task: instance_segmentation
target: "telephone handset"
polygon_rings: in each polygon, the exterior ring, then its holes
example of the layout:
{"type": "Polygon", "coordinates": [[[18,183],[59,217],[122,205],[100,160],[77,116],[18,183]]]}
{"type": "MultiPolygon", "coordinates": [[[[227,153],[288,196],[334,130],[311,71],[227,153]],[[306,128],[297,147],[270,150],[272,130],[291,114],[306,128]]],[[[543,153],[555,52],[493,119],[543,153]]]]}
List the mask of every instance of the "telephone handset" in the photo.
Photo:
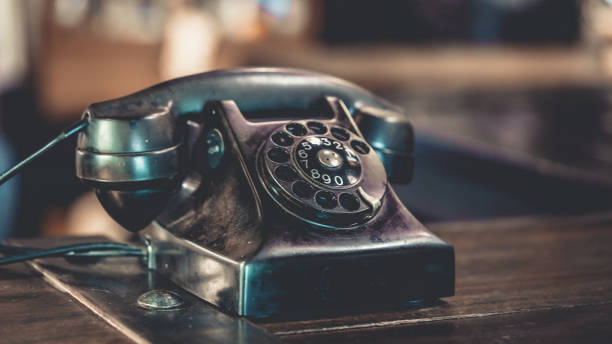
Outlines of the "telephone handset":
{"type": "MultiPolygon", "coordinates": [[[[280,113],[285,116],[297,112],[320,115],[331,112],[324,97],[338,97],[367,129],[371,136],[365,139],[374,140],[376,151],[383,159],[387,171],[394,179],[406,181],[411,178],[412,164],[412,129],[409,123],[398,115],[398,109],[357,86],[336,78],[304,71],[283,69],[249,68],[216,71],[173,80],[126,97],[94,104],[85,111],[84,118],[89,123],[78,139],[76,172],[78,177],[94,186],[103,205],[118,222],[128,229],[138,230],[150,223],[164,205],[173,183],[178,182],[187,165],[185,143],[187,134],[180,118],[200,112],[209,100],[233,100],[243,114],[262,115],[280,113]]],[[[348,130],[333,128],[321,134],[327,140],[334,140],[334,146],[341,144],[349,149],[341,152],[352,152],[356,149],[370,149],[362,137],[362,143],[353,140],[361,133],[353,122],[348,130]],[[336,130],[342,130],[344,136],[353,131],[351,140],[339,140],[336,130]]],[[[327,173],[320,173],[323,184],[329,178],[328,186],[336,185],[340,177],[336,172],[355,173],[346,165],[341,168],[326,167],[327,173]]],[[[355,175],[343,176],[346,183],[355,175]]],[[[288,136],[297,137],[294,133],[285,131],[288,136]]],[[[308,127],[308,133],[314,133],[312,127],[308,127]]],[[[337,152],[332,149],[322,152],[337,152]]]]}
{"type": "Polygon", "coordinates": [[[191,292],[220,307],[240,315],[265,316],[289,312],[310,313],[360,304],[398,303],[453,295],[454,289],[454,256],[452,247],[429,232],[403,207],[386,178],[402,181],[411,179],[413,130],[397,108],[361,88],[340,79],[303,71],[283,69],[248,68],[211,72],[170,81],[126,97],[93,104],[84,113],[85,128],[79,135],[76,154],[76,175],[95,188],[99,200],[112,217],[125,228],[136,231],[148,226],[141,234],[157,254],[150,266],[191,292]]]}

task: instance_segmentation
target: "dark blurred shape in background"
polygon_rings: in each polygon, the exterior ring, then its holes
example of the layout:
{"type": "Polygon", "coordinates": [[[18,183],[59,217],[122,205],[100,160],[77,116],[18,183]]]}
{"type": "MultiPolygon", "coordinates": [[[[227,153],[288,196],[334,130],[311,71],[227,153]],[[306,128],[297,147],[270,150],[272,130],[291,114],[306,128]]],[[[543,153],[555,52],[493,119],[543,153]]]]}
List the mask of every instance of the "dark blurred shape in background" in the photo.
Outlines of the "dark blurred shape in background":
{"type": "Polygon", "coordinates": [[[529,44],[533,45],[574,44],[579,42],[581,31],[581,8],[579,2],[572,0],[508,0],[447,0],[429,1],[425,0],[407,1],[380,0],[375,2],[359,0],[338,0],[325,2],[323,15],[321,38],[329,44],[390,43],[406,44],[481,43],[494,43],[529,44]]]}
{"type": "MultiPolygon", "coordinates": [[[[397,187],[404,202],[424,222],[537,214],[570,214],[606,210],[612,203],[612,124],[609,84],[612,73],[612,2],[599,0],[418,0],[414,1],[312,0],[202,0],[198,1],[126,0],[0,0],[0,169],[31,152],[79,116],[89,103],[128,94],[164,80],[218,68],[251,65],[295,67],[320,71],[354,81],[404,106],[417,131],[417,167],[413,184],[397,187]]],[[[17,236],[80,234],[104,234],[119,239],[125,235],[101,208],[89,190],[74,178],[74,141],[63,144],[31,166],[19,179],[0,188],[0,237],[17,236]]]]}

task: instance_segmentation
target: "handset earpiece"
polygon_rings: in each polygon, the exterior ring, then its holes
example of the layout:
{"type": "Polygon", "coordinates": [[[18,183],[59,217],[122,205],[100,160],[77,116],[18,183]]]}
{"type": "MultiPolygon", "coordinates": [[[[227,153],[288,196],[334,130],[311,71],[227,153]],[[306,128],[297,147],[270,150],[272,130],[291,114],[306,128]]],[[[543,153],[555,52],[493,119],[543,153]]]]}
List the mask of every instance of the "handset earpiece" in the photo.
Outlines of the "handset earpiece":
{"type": "Polygon", "coordinates": [[[362,106],[356,108],[353,114],[354,119],[368,143],[372,146],[379,156],[385,168],[389,181],[397,183],[409,183],[412,178],[414,163],[413,155],[414,151],[414,132],[411,124],[403,113],[396,111],[367,106],[362,106]]]}
{"type": "Polygon", "coordinates": [[[122,116],[111,118],[91,107],[84,112],[84,118],[89,124],[78,136],[76,155],[76,176],[93,187],[100,202],[110,215],[120,224],[128,230],[135,231],[142,229],[156,217],[166,204],[173,191],[179,183],[184,166],[183,130],[179,126],[172,112],[172,101],[163,106],[133,106],[122,109],[122,116]]]}

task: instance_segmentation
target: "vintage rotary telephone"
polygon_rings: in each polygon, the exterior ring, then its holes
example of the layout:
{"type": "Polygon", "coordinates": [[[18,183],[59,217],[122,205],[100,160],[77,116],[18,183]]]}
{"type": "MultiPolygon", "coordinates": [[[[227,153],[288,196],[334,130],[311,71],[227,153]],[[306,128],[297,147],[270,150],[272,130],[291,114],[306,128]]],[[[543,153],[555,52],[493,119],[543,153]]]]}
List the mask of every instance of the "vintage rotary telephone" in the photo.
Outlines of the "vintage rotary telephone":
{"type": "Polygon", "coordinates": [[[365,90],[340,79],[304,71],[284,69],[251,68],[215,71],[169,81],[126,97],[93,104],[85,110],[82,121],[62,134],[61,138],[80,131],[76,151],[76,175],[92,186],[106,211],[127,230],[140,231],[150,253],[149,266],[197,296],[232,313],[247,316],[266,316],[288,313],[314,313],[366,304],[392,304],[450,296],[454,293],[454,248],[430,233],[401,203],[387,180],[410,181],[412,166],[413,133],[409,124],[393,105],[386,103],[365,90]]]}

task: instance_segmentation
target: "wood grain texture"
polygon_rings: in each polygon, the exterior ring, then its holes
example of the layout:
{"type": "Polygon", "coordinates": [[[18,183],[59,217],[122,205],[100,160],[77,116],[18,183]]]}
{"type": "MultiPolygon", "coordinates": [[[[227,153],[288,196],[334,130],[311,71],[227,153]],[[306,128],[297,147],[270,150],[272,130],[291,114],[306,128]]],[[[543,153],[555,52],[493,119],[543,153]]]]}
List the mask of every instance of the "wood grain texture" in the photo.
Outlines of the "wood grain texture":
{"type": "MultiPolygon", "coordinates": [[[[604,314],[603,320],[611,317],[612,305],[612,213],[578,219],[528,219],[445,224],[431,227],[435,233],[455,246],[456,254],[456,296],[445,299],[442,304],[410,309],[335,317],[325,319],[272,322],[261,324],[289,342],[320,342],[326,339],[335,342],[342,338],[352,338],[359,333],[365,332],[365,338],[377,338],[377,342],[394,342],[398,339],[427,342],[428,338],[422,336],[423,331],[434,333],[443,325],[462,324],[478,331],[490,331],[489,339],[503,341],[508,332],[503,326],[498,326],[498,330],[491,332],[491,326],[496,323],[514,326],[512,331],[533,331],[527,320],[531,317],[540,322],[552,314],[560,314],[557,321],[550,320],[547,326],[558,326],[558,331],[551,330],[541,334],[548,341],[566,339],[567,327],[576,328],[586,337],[594,333],[611,333],[612,321],[595,322],[595,328],[589,326],[588,320],[576,325],[573,319],[598,319],[597,314],[604,314]]],[[[435,338],[445,338],[459,342],[464,335],[453,331],[439,332],[435,338]]]]}
{"type": "MultiPolygon", "coordinates": [[[[258,323],[288,343],[376,343],[499,342],[589,342],[593,343],[608,342],[612,333],[612,214],[566,219],[537,218],[441,224],[431,227],[434,232],[456,247],[456,296],[431,305],[375,312],[355,309],[352,314],[315,319],[292,319],[288,317],[262,321],[258,323]]],[[[24,265],[0,267],[0,342],[90,343],[123,342],[129,341],[69,297],[55,290],[24,265]]]]}
{"type": "Polygon", "coordinates": [[[367,329],[347,332],[323,333],[316,336],[308,335],[298,335],[285,338],[284,342],[289,343],[430,343],[584,343],[607,343],[612,334],[609,317],[612,311],[612,306],[607,304],[596,306],[581,306],[559,309],[552,309],[529,312],[524,312],[478,318],[470,318],[438,321],[431,323],[419,323],[409,326],[403,326],[391,327],[377,330],[367,329]]]}
{"type": "Polygon", "coordinates": [[[75,300],[55,289],[43,280],[41,276],[24,263],[0,267],[0,332],[0,343],[43,343],[47,344],[56,343],[132,343],[128,339],[104,322],[75,300]]]}

